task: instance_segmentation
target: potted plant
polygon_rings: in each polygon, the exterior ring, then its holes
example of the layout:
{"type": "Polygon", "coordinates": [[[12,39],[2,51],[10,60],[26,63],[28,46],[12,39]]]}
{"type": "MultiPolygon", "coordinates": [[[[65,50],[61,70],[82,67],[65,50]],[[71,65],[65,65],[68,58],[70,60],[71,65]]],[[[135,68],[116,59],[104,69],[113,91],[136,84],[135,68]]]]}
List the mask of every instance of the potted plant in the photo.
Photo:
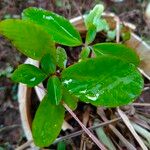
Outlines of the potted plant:
{"type": "MultiPolygon", "coordinates": [[[[138,69],[141,54],[138,50],[141,41],[133,34],[129,33],[127,27],[120,27],[120,24],[114,29],[115,24],[117,20],[116,16],[105,15],[101,18],[104,8],[102,5],[96,5],[90,12],[89,14],[74,21],[74,25],[78,28],[78,30],[65,18],[52,12],[37,8],[28,8],[23,11],[22,15],[22,19],[8,19],[0,22],[0,33],[10,40],[11,40],[13,45],[16,46],[19,51],[31,58],[27,60],[26,64],[20,65],[14,72],[11,77],[13,81],[25,84],[29,87],[36,87],[39,98],[43,98],[36,112],[34,119],[29,120],[28,113],[26,117],[22,113],[22,118],[27,119],[28,123],[28,128],[32,127],[32,134],[35,145],[41,147],[45,147],[52,144],[60,133],[64,119],[65,113],[65,109],[70,112],[77,121],[81,123],[74,115],[72,110],[74,110],[78,104],[78,100],[85,103],[89,103],[95,106],[112,107],[122,106],[131,103],[140,95],[143,88],[143,79],[138,69]],[[80,49],[79,59],[69,63],[67,59],[67,51],[68,47],[73,51],[76,46],[80,49]],[[133,50],[135,43],[129,43],[134,39],[139,45],[133,50]],[[97,39],[100,34],[103,34],[105,38],[97,39]],[[41,85],[42,81],[46,83],[45,86],[41,85]],[[116,43],[115,38],[116,38],[119,43],[116,43]]],[[[30,89],[21,84],[20,87],[19,94],[23,100],[27,100],[30,89]]],[[[81,124],[80,125],[90,136],[99,147],[100,148],[105,149],[92,133],[81,124]]],[[[29,104],[25,101],[19,105],[26,110],[27,113],[29,104]]],[[[32,138],[29,129],[29,136],[32,138]]],[[[147,72],[147,67],[143,69],[147,72]]]]}

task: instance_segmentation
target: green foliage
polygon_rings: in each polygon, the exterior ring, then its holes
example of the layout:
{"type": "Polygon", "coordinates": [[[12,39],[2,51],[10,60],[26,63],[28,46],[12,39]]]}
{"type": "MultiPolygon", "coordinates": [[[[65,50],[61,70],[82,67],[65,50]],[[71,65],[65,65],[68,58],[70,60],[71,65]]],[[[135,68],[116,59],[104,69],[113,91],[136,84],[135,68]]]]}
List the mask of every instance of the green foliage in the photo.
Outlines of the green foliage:
{"type": "Polygon", "coordinates": [[[115,40],[116,34],[116,30],[111,30],[107,32],[107,41],[110,41],[115,40]]]}
{"type": "Polygon", "coordinates": [[[93,9],[94,10],[91,10],[89,14],[85,16],[85,19],[84,19],[87,30],[88,29],[92,26],[93,26],[94,24],[97,29],[97,24],[98,20],[100,20],[101,15],[104,9],[104,6],[99,4],[100,5],[96,5],[93,9]]]}
{"type": "Polygon", "coordinates": [[[57,148],[57,150],[66,150],[66,145],[64,141],[60,142],[59,141],[57,148]]]}
{"type": "Polygon", "coordinates": [[[61,82],[60,81],[58,77],[57,76],[53,76],[49,78],[47,86],[48,93],[48,97],[51,101],[52,104],[58,105],[60,103],[62,96],[61,82]]]}
{"type": "Polygon", "coordinates": [[[66,52],[64,48],[58,47],[56,50],[56,58],[57,66],[63,69],[66,68],[67,60],[67,56],[66,52]]]}
{"type": "Polygon", "coordinates": [[[49,53],[45,55],[44,55],[41,60],[41,67],[43,71],[47,74],[54,74],[56,70],[56,59],[52,58],[50,54],[49,53]]]}
{"type": "Polygon", "coordinates": [[[45,54],[50,53],[53,58],[55,54],[55,50],[54,43],[50,35],[43,30],[38,26],[30,22],[24,21],[17,19],[6,19],[8,20],[1,21],[0,24],[0,34],[4,35],[7,38],[12,41],[13,45],[17,47],[18,50],[27,56],[37,60],[40,60],[45,54]]]}
{"type": "Polygon", "coordinates": [[[69,67],[62,72],[62,82],[65,87],[73,94],[77,96],[81,101],[92,103],[93,105],[100,106],[114,107],[118,106],[125,105],[132,102],[135,98],[136,99],[141,92],[143,87],[143,81],[141,76],[134,65],[132,64],[127,63],[127,62],[112,56],[101,56],[103,57],[92,58],[81,62],[69,67]]]}
{"type": "Polygon", "coordinates": [[[61,130],[61,128],[64,118],[65,109],[60,105],[52,105],[50,99],[49,101],[48,96],[45,96],[41,103],[40,104],[37,111],[36,112],[32,125],[32,132],[34,140],[34,142],[37,146],[41,147],[45,147],[50,145],[56,139],[59,134],[61,130]]]}
{"type": "Polygon", "coordinates": [[[12,80],[16,82],[20,82],[26,84],[30,87],[33,87],[37,85],[43,81],[47,76],[43,71],[36,67],[32,65],[28,64],[23,64],[19,66],[13,73],[11,77],[12,80]]]}
{"type": "Polygon", "coordinates": [[[81,52],[80,55],[80,59],[84,59],[88,58],[89,55],[91,50],[90,51],[90,47],[83,47],[81,52]]]}
{"type": "Polygon", "coordinates": [[[104,19],[98,19],[96,23],[95,23],[97,27],[97,30],[98,32],[104,30],[102,31],[108,32],[109,28],[109,26],[106,20],[104,19]]]}
{"type": "Polygon", "coordinates": [[[78,107],[77,106],[78,99],[72,94],[64,87],[63,88],[62,100],[73,110],[74,110],[78,107]]]}
{"type": "MultiPolygon", "coordinates": [[[[39,106],[33,121],[32,128],[34,143],[40,147],[46,147],[53,143],[60,132],[64,117],[65,111],[61,101],[68,105],[73,111],[77,106],[78,99],[86,103],[90,103],[96,106],[116,107],[129,104],[139,96],[143,87],[143,80],[141,75],[136,68],[139,65],[140,61],[135,51],[122,44],[108,43],[100,43],[93,45],[97,32],[103,31],[104,35],[107,35],[106,41],[114,41],[116,34],[115,30],[110,30],[109,26],[106,20],[101,17],[104,7],[101,5],[96,5],[85,18],[84,20],[87,31],[85,39],[85,43],[83,43],[79,33],[71,23],[67,19],[52,12],[36,8],[28,8],[23,11],[22,20],[16,19],[8,19],[0,22],[0,33],[10,40],[18,49],[21,52],[32,59],[39,60],[41,69],[29,64],[20,65],[14,72],[11,78],[16,82],[20,82],[26,84],[30,87],[34,87],[49,77],[47,85],[47,94],[39,106]],[[80,60],[76,63],[66,69],[67,59],[67,55],[65,49],[60,47],[60,44],[68,46],[77,46],[82,49],[79,55],[80,60]],[[91,58],[90,54],[94,53],[97,58],[91,58]],[[55,44],[59,48],[55,49],[55,44]]],[[[122,42],[128,40],[130,34],[124,29],[120,29],[123,31],[121,35],[122,42]]],[[[64,143],[59,143],[57,149],[65,149],[64,143]]],[[[111,145],[106,135],[103,141],[108,141],[107,145],[111,145]]],[[[104,135],[103,130],[99,130],[100,136],[104,135]]],[[[1,77],[6,72],[2,73],[1,77]]],[[[69,49],[74,49],[69,47],[69,49]]]]}
{"type": "Polygon", "coordinates": [[[123,41],[126,41],[130,39],[131,37],[131,33],[126,31],[127,32],[123,32],[121,35],[123,41]]]}
{"type": "Polygon", "coordinates": [[[87,30],[86,38],[85,42],[87,45],[93,42],[96,36],[96,31],[97,33],[96,28],[93,24],[91,27],[90,25],[88,32],[87,30]]]}
{"type": "Polygon", "coordinates": [[[57,43],[69,46],[77,46],[82,44],[82,41],[79,33],[75,28],[68,20],[61,16],[52,12],[41,9],[35,8],[28,8],[24,10],[22,14],[23,19],[32,21],[33,23],[37,24],[43,28],[47,32],[51,35],[52,35],[54,39],[57,43]]]}
{"type": "Polygon", "coordinates": [[[140,62],[139,58],[135,51],[133,49],[129,48],[122,44],[112,43],[99,43],[93,46],[93,50],[96,56],[100,56],[105,55],[115,56],[119,58],[127,61],[134,64],[134,65],[138,66],[140,62]]]}

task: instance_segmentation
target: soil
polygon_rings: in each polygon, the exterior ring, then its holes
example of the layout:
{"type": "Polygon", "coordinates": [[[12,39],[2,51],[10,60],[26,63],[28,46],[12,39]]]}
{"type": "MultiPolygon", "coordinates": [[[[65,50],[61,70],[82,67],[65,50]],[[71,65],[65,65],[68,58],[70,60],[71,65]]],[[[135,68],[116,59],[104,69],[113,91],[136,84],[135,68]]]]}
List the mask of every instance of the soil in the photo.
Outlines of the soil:
{"type": "MultiPolygon", "coordinates": [[[[21,125],[21,122],[18,108],[17,93],[17,84],[13,83],[9,78],[10,75],[17,66],[25,61],[26,57],[22,55],[6,40],[0,37],[0,150],[12,150],[26,141],[21,125]]],[[[72,1],[66,0],[23,0],[0,0],[0,19],[11,18],[20,18],[20,15],[23,9],[32,6],[39,7],[56,12],[57,13],[64,16],[69,19],[80,15],[80,11],[83,14],[87,13],[95,4],[99,2],[98,0],[76,0],[72,1]]],[[[150,37],[150,29],[147,24],[145,19],[144,12],[146,6],[148,1],[144,0],[125,0],[122,2],[114,2],[110,0],[104,0],[106,7],[106,11],[110,11],[118,14],[121,20],[130,22],[136,25],[137,27],[135,32],[141,37],[145,40],[149,41],[148,40],[150,37]]],[[[146,90],[140,97],[137,101],[149,103],[150,94],[150,90],[146,90]]],[[[80,139],[79,136],[77,141],[76,138],[72,138],[71,145],[76,145],[80,146],[80,139]]],[[[146,109],[143,109],[143,107],[138,107],[138,111],[140,111],[145,114],[146,113],[150,113],[150,110],[146,109]]],[[[112,113],[110,109],[106,111],[108,117],[112,113]]],[[[146,85],[144,86],[150,87],[149,81],[145,81],[146,85]]],[[[92,116],[94,108],[91,105],[91,111],[90,115],[92,116]]],[[[76,58],[76,54],[71,54],[75,62],[76,58]]],[[[77,113],[78,114],[84,113],[81,108],[77,113]]],[[[84,111],[86,110],[88,106],[84,106],[84,111]]],[[[118,127],[123,130],[124,126],[123,126],[118,127]]],[[[78,129],[74,123],[74,128],[78,129]]],[[[85,138],[92,143],[87,137],[85,138]]],[[[73,122],[70,119],[69,122],[73,122]]],[[[89,125],[90,127],[90,120],[89,125]]]]}

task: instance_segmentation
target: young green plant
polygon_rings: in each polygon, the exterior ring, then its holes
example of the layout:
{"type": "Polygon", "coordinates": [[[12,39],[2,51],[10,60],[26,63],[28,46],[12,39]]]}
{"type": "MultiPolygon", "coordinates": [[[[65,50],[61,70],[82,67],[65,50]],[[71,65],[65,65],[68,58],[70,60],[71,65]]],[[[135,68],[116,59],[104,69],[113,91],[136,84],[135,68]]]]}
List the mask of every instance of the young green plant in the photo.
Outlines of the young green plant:
{"type": "Polygon", "coordinates": [[[89,14],[84,17],[85,26],[87,30],[87,33],[85,39],[85,43],[83,43],[79,32],[67,19],[52,12],[37,8],[28,8],[23,11],[22,15],[22,19],[7,19],[0,22],[0,34],[9,39],[12,43],[20,52],[29,57],[40,62],[40,69],[30,64],[22,64],[15,70],[11,77],[13,81],[23,83],[30,87],[36,86],[40,83],[48,79],[47,86],[47,93],[40,104],[36,112],[32,125],[32,131],[34,142],[37,146],[42,147],[48,146],[52,144],[60,133],[65,114],[63,103],[67,104],[73,111],[77,106],[78,100],[96,106],[115,107],[129,104],[133,102],[140,94],[143,88],[143,79],[137,68],[140,63],[140,60],[135,51],[127,47],[123,44],[109,43],[97,43],[93,45],[96,35],[102,31],[106,33],[106,35],[111,32],[107,21],[101,17],[104,7],[101,5],[96,5],[93,10],[91,10],[89,14]],[[80,61],[70,66],[67,66],[67,55],[65,49],[59,45],[73,47],[81,46],[80,61]],[[91,53],[95,54],[93,58],[90,57],[91,53]]]}

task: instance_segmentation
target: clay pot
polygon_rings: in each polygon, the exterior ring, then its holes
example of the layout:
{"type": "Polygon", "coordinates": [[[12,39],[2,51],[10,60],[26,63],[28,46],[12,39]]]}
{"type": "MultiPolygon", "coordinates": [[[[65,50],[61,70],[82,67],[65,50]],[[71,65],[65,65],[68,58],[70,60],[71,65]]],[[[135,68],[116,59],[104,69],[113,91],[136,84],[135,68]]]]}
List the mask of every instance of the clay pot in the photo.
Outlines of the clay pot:
{"type": "MultiPolygon", "coordinates": [[[[32,108],[31,107],[31,100],[32,102],[31,95],[32,89],[23,84],[19,84],[18,96],[19,102],[19,106],[21,117],[23,128],[26,136],[28,140],[32,140],[32,135],[31,130],[32,118],[33,120],[31,113],[32,108]]],[[[149,78],[150,76],[150,47],[144,42],[138,36],[133,33],[131,35],[131,39],[125,43],[127,46],[132,48],[136,50],[136,51],[140,57],[141,61],[141,65],[140,68],[146,73],[149,78]]],[[[78,30],[81,34],[87,33],[86,32],[86,31],[82,17],[78,17],[76,18],[70,20],[70,21],[78,30]]],[[[107,20],[110,25],[110,27],[114,29],[116,26],[116,16],[113,14],[103,14],[103,17],[107,20]]],[[[35,89],[37,96],[39,98],[40,102],[45,94],[45,92],[39,87],[43,87],[43,85],[41,83],[38,87],[35,87],[35,89]]],[[[24,63],[32,64],[36,66],[38,66],[38,62],[34,60],[30,59],[26,59],[28,60],[24,63]]],[[[128,23],[122,23],[128,28],[132,28],[133,25],[132,25],[128,23]]],[[[65,130],[66,123],[65,121],[61,129],[65,130]]]]}

